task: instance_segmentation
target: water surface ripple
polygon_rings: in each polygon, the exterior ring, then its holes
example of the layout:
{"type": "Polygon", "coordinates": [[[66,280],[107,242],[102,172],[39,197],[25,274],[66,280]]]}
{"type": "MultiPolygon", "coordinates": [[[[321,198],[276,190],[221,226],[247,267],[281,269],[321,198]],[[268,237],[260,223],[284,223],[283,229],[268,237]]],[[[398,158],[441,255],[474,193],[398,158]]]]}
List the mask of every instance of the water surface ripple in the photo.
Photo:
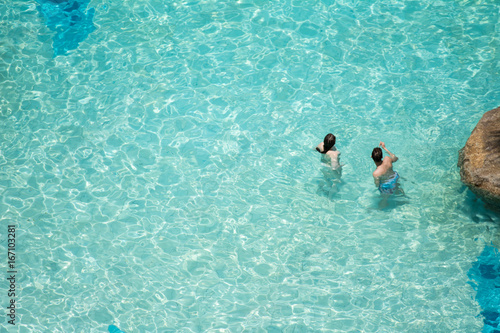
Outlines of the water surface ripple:
{"type": "MultiPolygon", "coordinates": [[[[93,23],[97,28],[74,48],[54,57],[54,33],[37,10],[37,1],[0,1],[0,196],[1,225],[17,224],[19,332],[104,332],[111,323],[128,332],[480,332],[486,319],[468,274],[487,245],[499,249],[499,215],[486,210],[461,183],[456,165],[458,152],[483,113],[499,105],[499,4],[495,1],[367,1],[363,0],[281,1],[242,0],[238,1],[91,1],[87,8],[95,8],[93,23]],[[384,206],[372,180],[371,150],[382,140],[400,159],[395,166],[407,197],[392,197],[384,206]],[[341,181],[334,192],[313,147],[329,132],[335,133],[344,168],[341,181]]],[[[0,228],[0,248],[6,254],[6,227],[0,228]]]]}

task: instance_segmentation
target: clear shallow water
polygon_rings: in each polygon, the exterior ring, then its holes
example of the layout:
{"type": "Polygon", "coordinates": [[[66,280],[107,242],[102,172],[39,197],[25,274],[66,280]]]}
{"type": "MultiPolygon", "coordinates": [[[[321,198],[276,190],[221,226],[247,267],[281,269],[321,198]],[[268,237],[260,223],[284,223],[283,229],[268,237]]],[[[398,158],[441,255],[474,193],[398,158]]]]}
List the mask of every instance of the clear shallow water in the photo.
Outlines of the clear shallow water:
{"type": "MultiPolygon", "coordinates": [[[[103,332],[113,323],[126,332],[194,332],[211,331],[302,332],[327,331],[350,332],[489,332],[472,279],[480,277],[474,269],[486,246],[499,248],[499,215],[486,210],[461,184],[456,166],[458,152],[483,113],[499,105],[498,50],[498,5],[493,1],[433,2],[303,1],[297,2],[229,1],[155,2],[89,2],[96,30],[65,56],[55,56],[54,35],[34,2],[1,2],[0,180],[2,225],[14,223],[18,226],[18,281],[22,287],[17,330],[25,332],[103,332]],[[372,181],[370,153],[381,139],[400,159],[396,165],[408,198],[392,198],[383,209],[372,181]],[[320,156],[312,149],[329,131],[335,133],[344,169],[338,192],[333,194],[321,170],[320,156]]],[[[2,247],[6,247],[6,230],[1,230],[2,247]]]]}

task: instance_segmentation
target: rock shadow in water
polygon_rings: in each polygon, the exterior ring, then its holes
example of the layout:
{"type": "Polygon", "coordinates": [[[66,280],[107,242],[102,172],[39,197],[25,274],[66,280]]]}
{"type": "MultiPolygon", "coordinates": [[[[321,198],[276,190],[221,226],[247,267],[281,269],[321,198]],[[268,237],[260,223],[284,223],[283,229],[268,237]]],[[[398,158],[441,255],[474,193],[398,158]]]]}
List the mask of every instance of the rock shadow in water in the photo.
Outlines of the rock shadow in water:
{"type": "Polygon", "coordinates": [[[483,332],[498,332],[500,329],[500,255],[499,250],[491,246],[485,246],[477,261],[473,263],[467,274],[470,280],[470,284],[476,292],[476,299],[482,309],[481,313],[484,318],[484,325],[483,332]]]}
{"type": "Polygon", "coordinates": [[[76,49],[82,41],[86,39],[96,28],[93,23],[93,19],[95,12],[94,8],[87,9],[90,0],[36,0],[40,4],[36,7],[42,15],[48,28],[55,32],[53,40],[54,57],[60,55],[65,55],[68,51],[76,49]]]}

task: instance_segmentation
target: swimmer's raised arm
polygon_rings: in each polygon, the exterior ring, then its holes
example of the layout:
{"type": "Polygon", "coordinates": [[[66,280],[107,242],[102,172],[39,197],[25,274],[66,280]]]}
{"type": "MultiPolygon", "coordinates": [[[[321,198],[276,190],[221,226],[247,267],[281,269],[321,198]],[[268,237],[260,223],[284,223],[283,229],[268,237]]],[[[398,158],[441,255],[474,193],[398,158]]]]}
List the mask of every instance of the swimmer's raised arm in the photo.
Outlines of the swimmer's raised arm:
{"type": "Polygon", "coordinates": [[[392,159],[392,162],[396,162],[398,159],[398,157],[392,153],[385,147],[385,143],[384,142],[380,142],[379,146],[380,146],[389,154],[391,159],[392,159]]]}

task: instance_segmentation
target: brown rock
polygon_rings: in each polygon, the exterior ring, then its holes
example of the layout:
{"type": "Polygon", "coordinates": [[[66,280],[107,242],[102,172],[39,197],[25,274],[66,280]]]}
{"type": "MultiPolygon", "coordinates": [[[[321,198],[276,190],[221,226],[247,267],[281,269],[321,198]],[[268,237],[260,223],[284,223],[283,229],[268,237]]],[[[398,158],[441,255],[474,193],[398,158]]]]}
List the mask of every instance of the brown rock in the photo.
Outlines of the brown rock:
{"type": "Polygon", "coordinates": [[[462,182],[468,186],[470,190],[486,202],[495,206],[500,207],[500,107],[485,113],[476,126],[470,136],[465,145],[459,152],[458,166],[460,167],[460,173],[462,182]]]}

